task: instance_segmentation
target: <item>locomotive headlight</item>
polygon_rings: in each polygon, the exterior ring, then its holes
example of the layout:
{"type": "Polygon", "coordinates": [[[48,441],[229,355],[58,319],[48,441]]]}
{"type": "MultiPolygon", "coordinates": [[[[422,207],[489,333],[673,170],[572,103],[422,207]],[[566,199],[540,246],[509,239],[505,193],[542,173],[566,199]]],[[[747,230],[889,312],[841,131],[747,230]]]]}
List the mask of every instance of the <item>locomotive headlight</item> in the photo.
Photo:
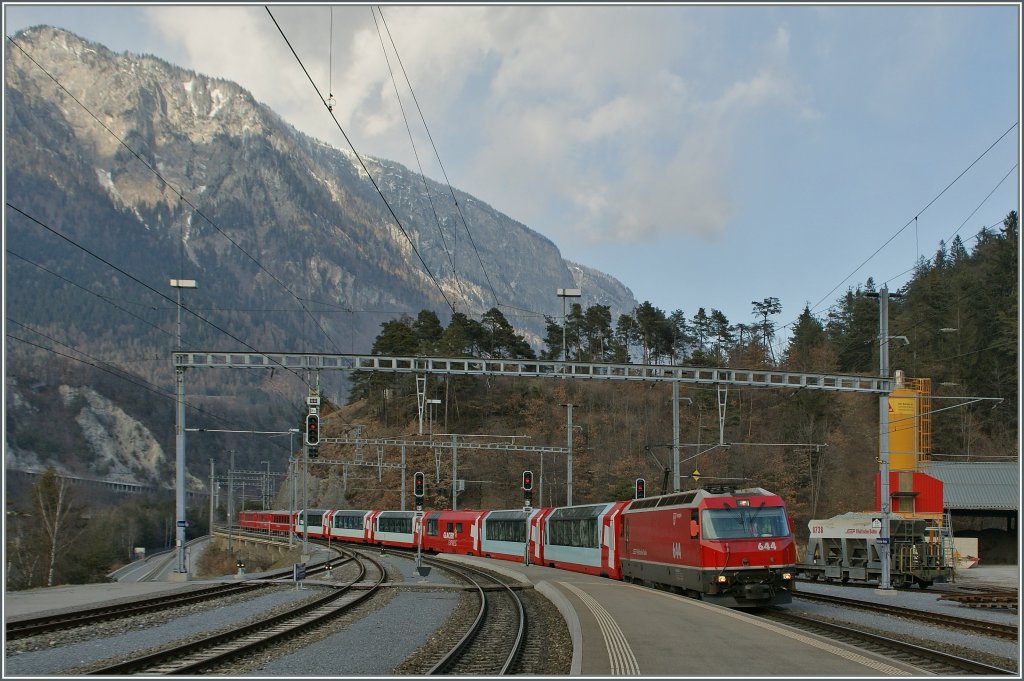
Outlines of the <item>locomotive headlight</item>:
{"type": "Polygon", "coordinates": [[[716,579],[717,582],[723,584],[728,582],[728,578],[724,575],[718,575],[716,579]]]}
{"type": "Polygon", "coordinates": [[[793,578],[793,574],[789,572],[782,572],[781,576],[783,580],[792,580],[793,578]]]}

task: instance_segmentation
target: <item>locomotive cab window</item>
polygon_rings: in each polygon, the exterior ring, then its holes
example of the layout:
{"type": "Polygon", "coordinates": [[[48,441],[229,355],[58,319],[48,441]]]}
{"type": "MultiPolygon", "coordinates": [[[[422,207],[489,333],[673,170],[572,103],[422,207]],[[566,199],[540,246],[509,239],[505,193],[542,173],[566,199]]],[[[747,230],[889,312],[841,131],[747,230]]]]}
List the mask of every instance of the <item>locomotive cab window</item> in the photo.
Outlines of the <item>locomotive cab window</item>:
{"type": "Polygon", "coordinates": [[[717,509],[704,509],[701,514],[701,521],[704,539],[727,539],[781,537],[790,536],[784,509],[780,507],[766,508],[729,507],[717,509]]]}

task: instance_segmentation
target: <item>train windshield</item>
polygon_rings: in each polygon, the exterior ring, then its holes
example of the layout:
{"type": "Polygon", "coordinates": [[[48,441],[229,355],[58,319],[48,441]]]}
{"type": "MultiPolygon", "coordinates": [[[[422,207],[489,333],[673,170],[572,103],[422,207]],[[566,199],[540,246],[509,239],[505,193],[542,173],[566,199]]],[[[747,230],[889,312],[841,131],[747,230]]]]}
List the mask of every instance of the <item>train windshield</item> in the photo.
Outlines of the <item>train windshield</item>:
{"type": "Polygon", "coordinates": [[[780,507],[765,508],[733,507],[734,508],[706,509],[702,511],[702,533],[704,539],[728,539],[789,536],[789,528],[784,509],[780,507]]]}

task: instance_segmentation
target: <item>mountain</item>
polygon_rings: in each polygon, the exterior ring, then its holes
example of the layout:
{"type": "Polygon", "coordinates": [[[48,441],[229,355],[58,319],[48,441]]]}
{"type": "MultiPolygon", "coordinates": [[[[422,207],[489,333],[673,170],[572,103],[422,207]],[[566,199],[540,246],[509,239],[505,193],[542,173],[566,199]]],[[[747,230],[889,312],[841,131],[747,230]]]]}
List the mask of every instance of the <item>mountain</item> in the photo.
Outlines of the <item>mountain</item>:
{"type": "MultiPolygon", "coordinates": [[[[614,315],[632,310],[637,303],[629,289],[605,274],[565,261],[552,241],[476,198],[423,177],[394,162],[362,155],[362,160],[301,133],[235,83],[185,70],[150,55],[118,54],[63,30],[42,26],[19,32],[5,47],[5,177],[8,206],[3,219],[8,253],[5,274],[8,327],[22,343],[8,343],[6,374],[40,388],[25,395],[86,395],[53,352],[166,389],[174,384],[169,359],[180,332],[183,348],[301,352],[366,352],[384,320],[430,308],[446,321],[453,309],[475,317],[498,305],[515,328],[536,346],[545,329],[542,313],[558,308],[554,290],[574,283],[583,288],[582,304],[606,303],[614,315]],[[169,279],[195,279],[198,289],[174,291],[169,279]],[[386,205],[369,180],[371,176],[387,200],[386,205]],[[176,312],[177,292],[184,312],[176,312]]],[[[272,423],[300,406],[299,378],[284,386],[281,374],[190,376],[190,404],[227,417],[243,414],[272,423]]],[[[156,434],[156,447],[174,451],[166,433],[174,410],[148,406],[150,388],[127,404],[116,388],[85,402],[107,399],[156,434]]],[[[83,434],[95,472],[108,457],[83,434]]],[[[25,438],[7,427],[7,448],[18,453],[25,438]]],[[[60,424],[84,433],[78,415],[60,424]]],[[[343,393],[344,385],[331,376],[327,388],[343,393]]],[[[139,469],[158,471],[152,460],[139,469]]]]}

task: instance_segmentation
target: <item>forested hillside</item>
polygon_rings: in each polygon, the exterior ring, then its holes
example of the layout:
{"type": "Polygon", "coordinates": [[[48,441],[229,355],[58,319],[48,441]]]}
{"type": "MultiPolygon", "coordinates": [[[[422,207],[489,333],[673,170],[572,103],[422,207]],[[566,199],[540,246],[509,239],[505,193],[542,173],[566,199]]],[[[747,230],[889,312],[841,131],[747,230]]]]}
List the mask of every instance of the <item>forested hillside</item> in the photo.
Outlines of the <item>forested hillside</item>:
{"type": "MultiPolygon", "coordinates": [[[[981,231],[970,252],[959,238],[940,246],[932,259],[920,261],[909,284],[891,293],[890,335],[907,337],[891,344],[891,369],[932,381],[937,412],[933,417],[933,458],[953,461],[1016,458],[1018,423],[1018,217],[1011,211],[999,232],[981,231]]],[[[721,393],[714,387],[684,386],[681,415],[682,473],[699,470],[701,477],[740,478],[782,493],[798,521],[873,505],[873,481],[878,469],[878,398],[809,390],[732,389],[721,393]]],[[[646,477],[649,493],[660,491],[672,441],[670,386],[663,384],[505,379],[438,378],[428,384],[426,398],[441,400],[430,417],[434,432],[529,436],[528,443],[564,446],[567,402],[574,404],[574,503],[629,497],[634,477],[646,477]]],[[[603,306],[574,307],[566,326],[567,355],[572,360],[621,362],[639,358],[650,362],[745,368],[770,367],[805,372],[878,374],[878,305],[872,280],[846,293],[822,320],[805,309],[778,350],[774,298],[753,304],[751,324],[731,323],[717,310],[700,308],[689,318],[679,309],[667,314],[646,302],[614,321],[603,306]]],[[[460,321],[444,328],[427,312],[385,324],[375,342],[374,353],[506,357],[524,357],[495,310],[489,325],[460,321]]],[[[383,437],[416,431],[418,414],[414,376],[361,375],[348,405],[325,420],[326,431],[349,432],[359,423],[363,435],[383,437]]],[[[467,480],[462,505],[487,507],[517,505],[519,472],[540,466],[538,454],[497,455],[485,452],[460,454],[458,478],[467,480]]],[[[320,505],[347,502],[355,506],[399,505],[398,481],[352,469],[344,489],[327,481],[337,470],[323,466],[320,505]]],[[[436,506],[451,502],[450,453],[442,436],[437,452],[412,452],[410,466],[440,472],[429,486],[436,506]]],[[[548,455],[545,462],[545,503],[564,503],[566,469],[563,455],[548,455]]],[[[549,320],[544,357],[560,357],[562,341],[560,320],[549,320]]],[[[352,461],[356,453],[327,446],[322,455],[352,461]]]]}
{"type": "MultiPolygon", "coordinates": [[[[893,347],[892,365],[913,377],[931,378],[937,397],[951,397],[934,416],[933,456],[938,460],[981,461],[1018,458],[1018,226],[1016,213],[1009,213],[1000,232],[981,232],[970,251],[957,239],[918,266],[911,281],[892,299],[890,332],[910,341],[893,347]],[[961,407],[969,397],[991,398],[961,407]]],[[[669,385],[565,380],[444,378],[429,378],[425,398],[438,400],[425,421],[424,437],[434,437],[436,448],[408,448],[407,469],[427,472],[427,506],[450,507],[452,496],[451,433],[544,447],[566,445],[566,404],[573,404],[573,501],[577,504],[631,497],[634,478],[645,477],[649,495],[671,487],[665,471],[671,464],[671,394],[669,385]]],[[[878,401],[876,396],[793,390],[733,389],[721,394],[713,387],[685,386],[681,414],[683,488],[697,485],[688,474],[698,470],[703,481],[725,477],[768,488],[784,496],[801,538],[808,519],[871,508],[878,465],[878,401]]],[[[725,366],[774,367],[801,371],[876,374],[878,306],[871,281],[843,296],[824,320],[805,310],[777,354],[770,349],[779,331],[772,322],[772,298],[753,306],[751,324],[729,324],[719,313],[700,310],[688,319],[679,311],[667,314],[645,303],[617,320],[614,330],[602,306],[574,310],[567,327],[569,358],[610,359],[644,356],[653,361],[725,366]],[[702,326],[708,317],[719,320],[709,331],[702,326]]],[[[91,540],[87,559],[58,559],[51,575],[48,550],[55,544],[27,517],[55,509],[36,509],[31,498],[9,509],[8,555],[16,556],[8,588],[98,579],[137,545],[158,546],[169,537],[170,499],[162,507],[134,502],[120,511],[99,510],[71,492],[65,503],[71,514],[60,541],[91,540]],[[116,534],[108,532],[113,516],[135,519],[116,534]]],[[[375,354],[529,357],[535,353],[495,309],[480,322],[456,315],[446,328],[430,310],[384,323],[372,349],[375,354]]],[[[520,474],[527,469],[535,471],[535,504],[561,504],[565,502],[567,469],[563,454],[489,451],[459,447],[457,477],[465,486],[458,496],[459,508],[503,508],[521,505],[520,474]]],[[[309,504],[316,507],[401,508],[401,480],[394,468],[379,468],[377,463],[399,464],[399,447],[324,445],[310,470],[309,504]]],[[[358,374],[348,405],[324,404],[324,435],[420,439],[415,376],[358,374]]],[[[41,481],[39,499],[53,501],[57,492],[53,478],[41,481]]],[[[561,354],[561,339],[550,327],[545,356],[561,354]]],[[[194,532],[204,532],[205,509],[191,509],[194,532]]],[[[290,488],[283,484],[274,503],[282,509],[290,506],[290,488]]],[[[407,483],[406,509],[412,503],[407,483]]]]}

